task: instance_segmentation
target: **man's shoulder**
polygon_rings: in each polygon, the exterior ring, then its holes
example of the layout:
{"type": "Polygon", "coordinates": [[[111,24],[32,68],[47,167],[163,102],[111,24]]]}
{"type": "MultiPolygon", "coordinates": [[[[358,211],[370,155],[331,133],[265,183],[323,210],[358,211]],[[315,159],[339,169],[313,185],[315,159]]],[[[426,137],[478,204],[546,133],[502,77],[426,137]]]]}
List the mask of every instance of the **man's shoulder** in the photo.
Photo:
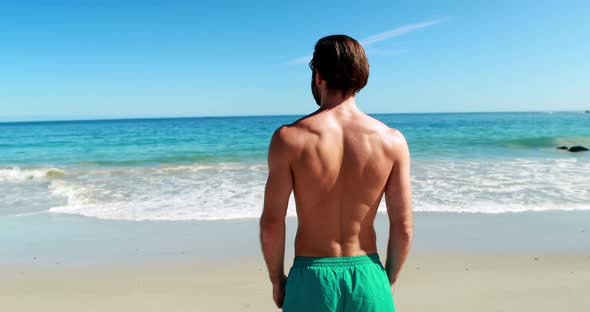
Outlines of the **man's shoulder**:
{"type": "Polygon", "coordinates": [[[300,118],[296,120],[291,123],[280,126],[275,132],[273,136],[276,136],[279,141],[289,144],[295,144],[303,140],[306,134],[315,133],[314,129],[318,127],[319,120],[316,120],[316,113],[313,113],[300,118]]]}
{"type": "Polygon", "coordinates": [[[379,120],[371,116],[367,115],[365,116],[370,120],[371,128],[375,130],[386,144],[393,145],[407,144],[405,138],[405,137],[401,131],[395,128],[391,127],[379,120]]]}
{"type": "Polygon", "coordinates": [[[294,123],[282,125],[275,130],[272,137],[271,142],[271,148],[279,149],[284,150],[291,150],[297,146],[300,140],[300,135],[301,129],[294,123]]]}
{"type": "Polygon", "coordinates": [[[385,136],[387,140],[390,144],[397,145],[407,145],[407,142],[405,137],[401,131],[395,128],[388,127],[385,131],[385,136]]]}
{"type": "Polygon", "coordinates": [[[399,130],[395,128],[389,126],[381,122],[379,122],[381,125],[379,130],[381,140],[386,150],[393,155],[397,155],[401,152],[408,150],[408,145],[405,137],[403,133],[399,130]]]}

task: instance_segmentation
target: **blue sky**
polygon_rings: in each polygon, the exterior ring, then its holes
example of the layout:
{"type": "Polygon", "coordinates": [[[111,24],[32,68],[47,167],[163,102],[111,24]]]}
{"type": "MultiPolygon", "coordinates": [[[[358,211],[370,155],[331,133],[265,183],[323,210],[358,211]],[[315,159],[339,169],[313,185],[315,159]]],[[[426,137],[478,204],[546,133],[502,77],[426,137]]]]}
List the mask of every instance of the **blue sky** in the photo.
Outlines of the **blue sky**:
{"type": "Polygon", "coordinates": [[[345,33],[365,43],[371,67],[369,83],[357,96],[358,107],[370,113],[489,111],[590,110],[590,1],[351,1],[148,1],[56,1],[0,1],[0,120],[77,119],[143,117],[292,114],[304,114],[316,109],[309,87],[310,72],[305,61],[317,39],[328,34],[345,33]]]}

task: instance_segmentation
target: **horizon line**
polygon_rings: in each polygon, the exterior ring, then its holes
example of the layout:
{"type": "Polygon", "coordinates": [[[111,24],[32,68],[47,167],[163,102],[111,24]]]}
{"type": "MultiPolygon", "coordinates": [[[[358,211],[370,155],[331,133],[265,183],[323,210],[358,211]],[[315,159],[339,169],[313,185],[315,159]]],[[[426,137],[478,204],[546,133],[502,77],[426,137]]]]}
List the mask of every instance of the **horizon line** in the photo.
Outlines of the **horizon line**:
{"type": "MultiPolygon", "coordinates": [[[[0,124],[17,123],[41,123],[64,122],[104,121],[146,120],[169,119],[218,118],[237,118],[260,117],[275,117],[304,116],[308,114],[264,114],[260,115],[209,115],[187,116],[148,116],[142,117],[138,116],[122,117],[102,117],[92,118],[70,119],[50,119],[28,120],[0,120],[0,124]]],[[[422,112],[412,112],[364,113],[368,115],[401,115],[424,114],[466,114],[489,113],[540,113],[563,112],[582,112],[589,113],[589,110],[579,109],[575,109],[571,110],[526,110],[504,111],[444,111],[422,112]]]]}

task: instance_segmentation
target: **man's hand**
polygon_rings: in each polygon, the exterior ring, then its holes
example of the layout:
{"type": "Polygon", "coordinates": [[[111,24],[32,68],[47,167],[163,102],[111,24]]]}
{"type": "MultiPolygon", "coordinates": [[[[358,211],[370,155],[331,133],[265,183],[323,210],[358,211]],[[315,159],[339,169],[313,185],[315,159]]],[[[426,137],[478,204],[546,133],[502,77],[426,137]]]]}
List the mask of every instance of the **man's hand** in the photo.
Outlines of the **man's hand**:
{"type": "Polygon", "coordinates": [[[273,298],[276,305],[280,310],[283,306],[283,302],[285,294],[285,289],[287,278],[284,274],[280,280],[279,283],[273,284],[273,298]]]}

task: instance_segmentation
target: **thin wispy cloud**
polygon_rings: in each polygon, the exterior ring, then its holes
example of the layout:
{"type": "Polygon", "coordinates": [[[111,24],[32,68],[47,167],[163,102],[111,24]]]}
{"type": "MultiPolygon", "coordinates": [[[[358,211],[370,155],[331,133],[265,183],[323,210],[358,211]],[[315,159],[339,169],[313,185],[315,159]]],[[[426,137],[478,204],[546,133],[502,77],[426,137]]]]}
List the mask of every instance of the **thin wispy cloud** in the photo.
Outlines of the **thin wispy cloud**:
{"type": "Polygon", "coordinates": [[[312,57],[313,56],[309,55],[308,56],[297,58],[290,61],[289,64],[296,64],[309,63],[311,61],[312,57]]]}
{"type": "MultiPolygon", "coordinates": [[[[404,25],[402,26],[373,35],[359,41],[365,48],[369,48],[373,44],[397,37],[402,36],[415,31],[433,26],[442,22],[446,20],[446,18],[442,18],[444,19],[439,19],[404,25]]],[[[312,60],[312,55],[308,55],[308,56],[296,58],[288,62],[290,64],[297,64],[308,63],[312,60]]],[[[368,50],[367,53],[371,53],[368,50]]]]}
{"type": "Polygon", "coordinates": [[[387,49],[377,48],[371,48],[366,51],[368,57],[369,56],[390,56],[399,55],[407,52],[407,50],[402,48],[391,48],[387,49]]]}
{"type": "Polygon", "coordinates": [[[406,25],[370,36],[360,41],[361,45],[366,47],[378,42],[401,36],[417,30],[433,26],[443,21],[441,18],[437,20],[427,21],[418,23],[410,24],[406,25]]]}

